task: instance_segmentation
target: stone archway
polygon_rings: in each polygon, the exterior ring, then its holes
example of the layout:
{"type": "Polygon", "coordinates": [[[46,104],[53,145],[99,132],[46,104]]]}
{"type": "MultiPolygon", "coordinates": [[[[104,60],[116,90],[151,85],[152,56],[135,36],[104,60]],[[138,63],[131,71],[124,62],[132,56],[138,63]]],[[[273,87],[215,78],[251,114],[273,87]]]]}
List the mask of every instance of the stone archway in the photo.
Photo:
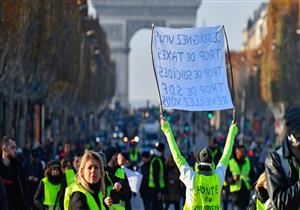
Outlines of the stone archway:
{"type": "Polygon", "coordinates": [[[128,107],[129,93],[129,74],[128,70],[129,48],[129,42],[136,31],[143,28],[151,28],[153,22],[157,26],[178,27],[193,27],[195,24],[197,10],[200,5],[202,0],[123,0],[92,0],[93,5],[99,15],[99,21],[106,33],[110,45],[112,58],[116,63],[116,85],[115,100],[120,102],[122,106],[128,107]]]}

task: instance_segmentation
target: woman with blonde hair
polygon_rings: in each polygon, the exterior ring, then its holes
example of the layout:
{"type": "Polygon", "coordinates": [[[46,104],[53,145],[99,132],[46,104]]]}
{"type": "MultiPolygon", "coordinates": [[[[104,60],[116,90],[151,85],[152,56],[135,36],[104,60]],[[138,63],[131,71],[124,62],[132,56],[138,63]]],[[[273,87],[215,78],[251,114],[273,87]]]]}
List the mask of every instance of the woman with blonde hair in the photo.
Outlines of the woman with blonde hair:
{"type": "Polygon", "coordinates": [[[248,210],[269,210],[273,209],[270,201],[267,189],[266,173],[264,171],[259,177],[256,183],[255,188],[255,193],[249,203],[248,210]]]}
{"type": "Polygon", "coordinates": [[[76,176],[76,182],[70,186],[66,188],[66,191],[64,201],[64,210],[106,210],[104,203],[109,207],[111,206],[112,202],[110,197],[103,199],[105,195],[105,181],[104,183],[105,174],[103,165],[103,161],[101,159],[98,154],[92,151],[86,151],[82,158],[80,166],[78,172],[76,176]]]}

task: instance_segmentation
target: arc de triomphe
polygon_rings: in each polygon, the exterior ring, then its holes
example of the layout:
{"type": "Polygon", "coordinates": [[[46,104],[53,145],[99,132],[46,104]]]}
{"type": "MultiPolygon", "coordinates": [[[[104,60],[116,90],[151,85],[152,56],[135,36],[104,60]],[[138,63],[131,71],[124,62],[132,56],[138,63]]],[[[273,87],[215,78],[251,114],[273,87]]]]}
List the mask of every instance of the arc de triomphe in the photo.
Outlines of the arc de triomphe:
{"type": "Polygon", "coordinates": [[[202,0],[92,0],[92,3],[99,16],[99,21],[106,33],[110,45],[112,58],[116,63],[116,85],[115,100],[119,101],[123,106],[127,107],[129,98],[129,69],[128,62],[130,49],[129,48],[129,42],[136,31],[143,28],[151,28],[152,23],[159,26],[174,27],[192,27],[195,25],[197,9],[200,5],[202,0]]]}

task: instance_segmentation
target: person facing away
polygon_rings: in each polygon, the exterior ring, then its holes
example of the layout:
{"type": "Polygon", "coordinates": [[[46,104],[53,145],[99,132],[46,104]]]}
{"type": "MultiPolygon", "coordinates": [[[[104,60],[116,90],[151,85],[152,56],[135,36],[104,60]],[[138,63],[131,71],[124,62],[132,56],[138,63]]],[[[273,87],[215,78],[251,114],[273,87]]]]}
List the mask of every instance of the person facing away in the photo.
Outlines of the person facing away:
{"type": "Polygon", "coordinates": [[[140,189],[140,194],[142,198],[145,210],[151,210],[151,206],[150,190],[148,185],[149,181],[149,177],[150,159],[150,152],[149,152],[146,151],[142,153],[141,158],[142,164],[139,171],[143,176],[140,189]]]}
{"type": "Polygon", "coordinates": [[[32,149],[30,152],[30,159],[25,162],[24,167],[27,178],[27,192],[29,199],[30,197],[29,204],[29,209],[33,208],[34,205],[33,198],[38,186],[40,181],[43,177],[44,175],[44,171],[42,162],[38,157],[38,152],[36,149],[32,149]]]}
{"type": "Polygon", "coordinates": [[[279,150],[270,152],[267,157],[265,163],[266,177],[270,199],[274,209],[279,209],[294,210],[299,209],[300,205],[300,167],[299,169],[300,161],[300,107],[296,107],[287,111],[285,116],[286,128],[285,126],[286,137],[283,142],[281,147],[279,150]]]}
{"type": "MultiPolygon", "coordinates": [[[[215,138],[211,140],[209,140],[209,146],[208,146],[212,153],[213,163],[212,161],[213,166],[212,167],[214,171],[216,167],[216,166],[220,159],[222,154],[221,150],[219,146],[216,138],[215,138]]],[[[198,169],[198,166],[197,161],[194,166],[194,169],[197,173],[198,169]]]]}
{"type": "Polygon", "coordinates": [[[7,136],[3,136],[1,140],[1,150],[2,154],[0,164],[0,175],[2,178],[6,193],[7,197],[7,204],[9,210],[21,210],[26,209],[26,195],[23,193],[26,191],[25,184],[25,173],[22,168],[18,160],[15,158],[16,154],[16,144],[12,137],[7,136]]]}
{"type": "Polygon", "coordinates": [[[152,156],[150,162],[149,169],[148,184],[149,190],[150,200],[149,204],[151,209],[159,210],[163,210],[163,201],[164,195],[166,191],[166,182],[165,178],[166,174],[165,163],[164,157],[165,145],[161,142],[154,144],[154,148],[152,156]]]}
{"type": "Polygon", "coordinates": [[[186,199],[184,207],[184,210],[205,209],[221,209],[220,199],[222,184],[223,186],[226,171],[232,151],[235,136],[238,132],[238,129],[235,123],[232,123],[229,130],[224,149],[224,152],[216,168],[216,170],[212,170],[212,162],[213,162],[211,150],[207,147],[200,150],[198,154],[197,159],[199,170],[198,172],[195,172],[188,164],[182,155],[174,139],[172,131],[169,123],[165,119],[161,119],[161,128],[164,133],[166,137],[173,157],[176,164],[179,169],[180,173],[180,180],[185,184],[186,188],[186,199]]]}
{"type": "Polygon", "coordinates": [[[106,210],[105,204],[109,207],[112,203],[111,197],[106,197],[104,200],[105,192],[105,184],[104,182],[105,174],[102,160],[98,154],[92,151],[86,150],[82,158],[78,172],[76,176],[76,182],[70,186],[66,188],[64,202],[64,210],[106,210]]]}
{"type": "Polygon", "coordinates": [[[174,209],[176,210],[180,210],[180,200],[183,195],[182,192],[184,189],[183,183],[179,180],[180,173],[176,165],[172,156],[171,154],[167,159],[166,162],[166,185],[165,204],[165,210],[168,210],[170,205],[174,203],[174,209]]]}

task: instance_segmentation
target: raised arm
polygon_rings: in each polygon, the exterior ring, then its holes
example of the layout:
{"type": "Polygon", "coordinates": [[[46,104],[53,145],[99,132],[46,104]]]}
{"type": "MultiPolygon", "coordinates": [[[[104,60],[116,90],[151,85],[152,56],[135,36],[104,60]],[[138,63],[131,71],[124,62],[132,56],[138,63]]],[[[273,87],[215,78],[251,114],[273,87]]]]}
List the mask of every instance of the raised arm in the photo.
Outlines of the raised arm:
{"type": "Polygon", "coordinates": [[[230,127],[228,132],[224,149],[222,156],[218,164],[222,163],[225,167],[227,167],[230,159],[231,153],[232,155],[232,150],[234,142],[234,140],[238,132],[238,128],[236,124],[237,123],[232,123],[230,127]]]}
{"type": "Polygon", "coordinates": [[[162,119],[161,120],[161,129],[164,133],[167,139],[168,144],[174,160],[178,168],[180,169],[185,165],[187,164],[186,160],[185,160],[180,151],[175,141],[170,125],[166,120],[162,119]]]}

